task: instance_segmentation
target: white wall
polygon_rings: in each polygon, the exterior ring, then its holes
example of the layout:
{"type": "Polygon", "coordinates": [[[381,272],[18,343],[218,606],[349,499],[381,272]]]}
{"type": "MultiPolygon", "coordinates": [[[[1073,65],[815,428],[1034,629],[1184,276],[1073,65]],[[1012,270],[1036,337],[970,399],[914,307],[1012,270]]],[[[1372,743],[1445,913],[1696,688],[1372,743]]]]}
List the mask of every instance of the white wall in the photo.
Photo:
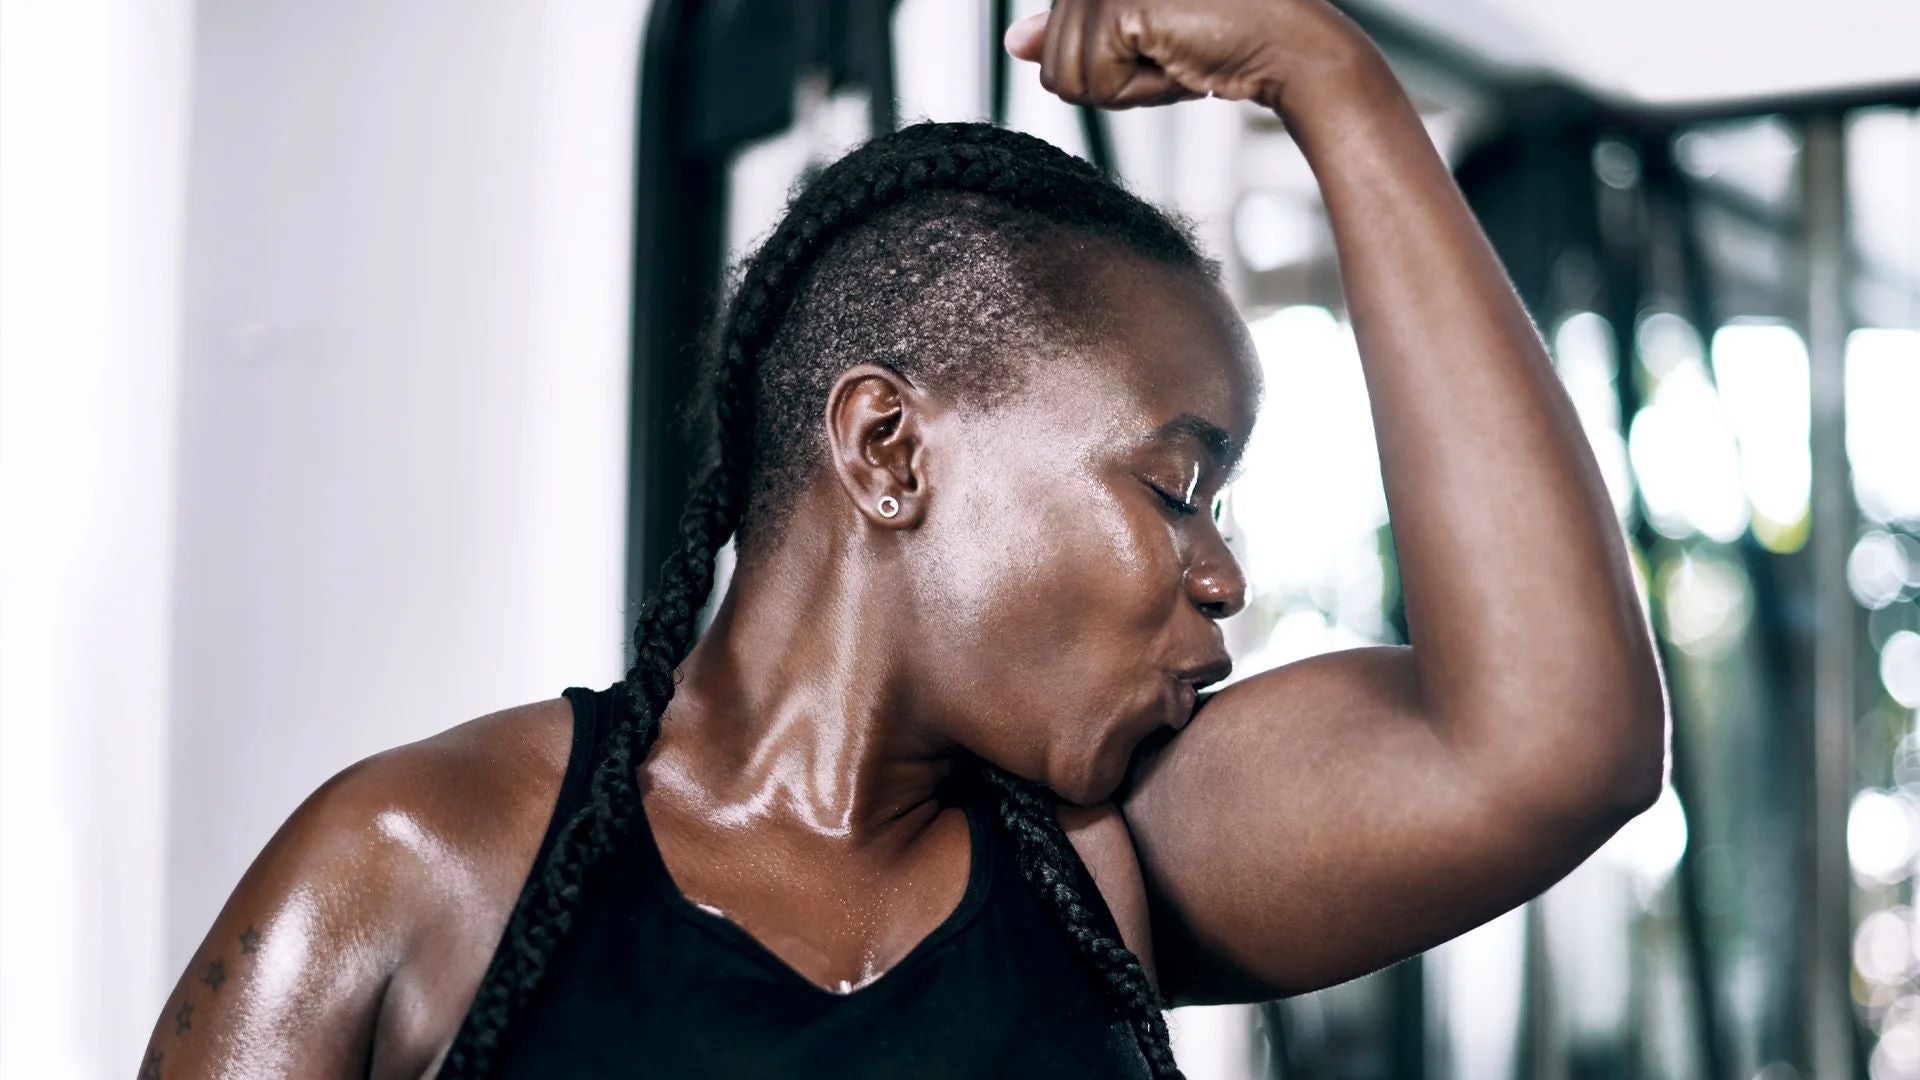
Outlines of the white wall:
{"type": "Polygon", "coordinates": [[[495,709],[618,678],[621,654],[629,252],[635,74],[644,0],[559,4],[205,1],[199,9],[187,222],[170,785],[167,969],[178,971],[250,858],[301,798],[334,771],[363,756],[495,709]]]}
{"type": "Polygon", "coordinates": [[[169,987],[243,869],[290,810],[325,777],[359,757],[499,708],[618,678],[621,652],[634,88],[645,0],[316,4],[267,0],[0,0],[0,565],[0,1076],[93,1077],[129,1072],[169,987]]]}
{"type": "Polygon", "coordinates": [[[135,1061],[161,979],[163,828],[175,394],[178,375],[179,249],[191,10],[186,1],[80,0],[58,3],[0,2],[0,431],[0,850],[0,1076],[63,1078],[124,1071],[135,1061]]]}

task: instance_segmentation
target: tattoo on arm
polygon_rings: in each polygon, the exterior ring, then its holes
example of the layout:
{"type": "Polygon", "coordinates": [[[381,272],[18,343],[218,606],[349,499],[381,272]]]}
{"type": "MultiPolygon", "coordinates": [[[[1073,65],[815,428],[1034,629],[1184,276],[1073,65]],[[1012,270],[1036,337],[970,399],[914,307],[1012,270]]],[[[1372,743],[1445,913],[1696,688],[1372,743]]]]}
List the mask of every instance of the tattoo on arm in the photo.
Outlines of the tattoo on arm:
{"type": "MultiPolygon", "coordinates": [[[[225,957],[221,956],[210,960],[198,976],[197,981],[207,986],[216,995],[228,978],[225,957]]],[[[138,1080],[161,1080],[164,1054],[160,1049],[150,1047],[140,1067],[138,1080]]],[[[184,996],[173,1013],[173,1033],[176,1038],[191,1030],[195,1005],[184,996]]],[[[243,954],[256,954],[259,950],[264,936],[252,925],[248,925],[237,937],[243,954]]]]}

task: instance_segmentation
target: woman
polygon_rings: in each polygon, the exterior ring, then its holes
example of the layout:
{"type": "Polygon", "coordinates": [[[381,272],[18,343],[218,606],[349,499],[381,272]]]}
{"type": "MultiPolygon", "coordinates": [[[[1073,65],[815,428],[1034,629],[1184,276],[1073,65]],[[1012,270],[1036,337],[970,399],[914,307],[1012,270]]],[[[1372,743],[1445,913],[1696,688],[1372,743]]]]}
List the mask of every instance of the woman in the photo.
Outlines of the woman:
{"type": "Polygon", "coordinates": [[[1375,415],[1414,645],[1316,656],[1202,695],[1229,670],[1218,623],[1242,607],[1246,585],[1209,511],[1250,433],[1260,389],[1250,342],[1209,263],[1178,224],[1039,141],[978,125],[924,125],[868,143],[813,181],[748,267],[723,324],[710,376],[711,455],[682,519],[682,541],[635,628],[639,659],[622,684],[488,715],[349,767],[304,802],[248,871],[171,996],[144,1059],[146,1075],[1174,1075],[1162,1005],[1270,999],[1340,982],[1445,940],[1539,893],[1654,798],[1664,775],[1665,697],[1628,563],[1598,472],[1533,329],[1381,55],[1324,0],[1063,0],[1008,31],[1008,47],[1065,100],[1118,108],[1218,95],[1273,107],[1301,143],[1326,196],[1375,415]],[[716,549],[737,532],[739,567],[710,627],[693,641],[716,549]]]}

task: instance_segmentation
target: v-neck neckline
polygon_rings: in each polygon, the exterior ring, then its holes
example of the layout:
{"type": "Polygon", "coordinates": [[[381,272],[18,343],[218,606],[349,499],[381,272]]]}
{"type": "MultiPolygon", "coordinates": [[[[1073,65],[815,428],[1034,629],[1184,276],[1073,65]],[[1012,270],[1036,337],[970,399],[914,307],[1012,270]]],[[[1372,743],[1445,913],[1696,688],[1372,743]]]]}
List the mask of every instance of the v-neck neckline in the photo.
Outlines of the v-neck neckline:
{"type": "Polygon", "coordinates": [[[896,973],[920,963],[966,927],[982,906],[991,886],[992,862],[989,857],[990,829],[976,798],[964,797],[959,805],[967,821],[970,847],[967,884],[959,901],[946,918],[886,970],[848,991],[833,990],[809,979],[733,919],[689,899],[673,877],[658,846],[643,796],[637,802],[631,840],[648,878],[670,910],[697,927],[729,943],[753,961],[781,978],[825,999],[842,1002],[869,996],[897,982],[896,973]]]}

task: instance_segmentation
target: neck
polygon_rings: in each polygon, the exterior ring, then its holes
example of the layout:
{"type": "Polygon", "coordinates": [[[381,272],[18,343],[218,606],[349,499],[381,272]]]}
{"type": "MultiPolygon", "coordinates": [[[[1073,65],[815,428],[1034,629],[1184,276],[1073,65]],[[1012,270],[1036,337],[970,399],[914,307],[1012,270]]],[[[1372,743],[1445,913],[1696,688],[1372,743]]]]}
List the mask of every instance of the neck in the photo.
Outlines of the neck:
{"type": "Polygon", "coordinates": [[[738,569],[708,629],[681,665],[681,680],[646,768],[655,792],[722,828],[770,827],[860,843],[917,832],[939,811],[935,796],[953,766],[949,745],[914,725],[915,708],[905,674],[911,667],[909,628],[876,586],[868,553],[848,552],[826,537],[811,547],[783,545],[752,566],[738,569]]]}

